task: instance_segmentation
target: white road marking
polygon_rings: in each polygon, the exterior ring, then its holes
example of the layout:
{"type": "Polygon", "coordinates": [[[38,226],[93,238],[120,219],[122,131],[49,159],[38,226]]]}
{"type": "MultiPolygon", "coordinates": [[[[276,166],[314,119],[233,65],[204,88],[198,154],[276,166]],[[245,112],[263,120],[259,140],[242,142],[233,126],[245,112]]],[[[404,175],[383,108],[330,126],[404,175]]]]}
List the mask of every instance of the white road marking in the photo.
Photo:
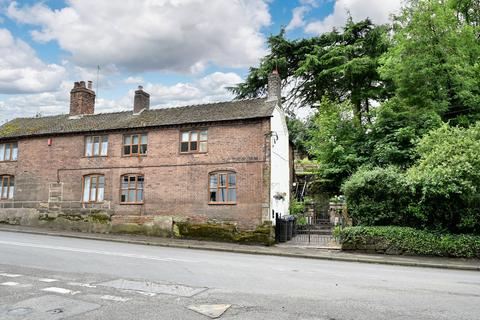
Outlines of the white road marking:
{"type": "Polygon", "coordinates": [[[66,284],[73,286],[77,286],[91,288],[96,288],[96,286],[94,285],[89,284],[85,283],[71,282],[70,282],[66,284]]]}
{"type": "Polygon", "coordinates": [[[131,300],[128,298],[119,297],[117,296],[105,295],[100,297],[101,299],[106,300],[120,302],[125,302],[131,300]]]}
{"type": "Polygon", "coordinates": [[[16,286],[20,284],[16,282],[3,282],[5,283],[0,283],[0,285],[5,286],[16,286]]]}
{"type": "Polygon", "coordinates": [[[48,283],[56,282],[58,281],[57,279],[41,278],[39,279],[38,280],[38,281],[48,283]]]}
{"type": "Polygon", "coordinates": [[[1,273],[0,272],[0,276],[2,276],[12,278],[21,277],[22,275],[17,274],[1,273]]]}
{"type": "Polygon", "coordinates": [[[63,294],[67,294],[74,295],[80,293],[80,291],[73,291],[68,289],[56,287],[47,287],[49,288],[40,289],[43,291],[57,293],[63,294]]]}
{"type": "Polygon", "coordinates": [[[159,261],[170,262],[179,262],[196,263],[200,261],[197,261],[184,259],[168,258],[164,258],[153,256],[137,254],[125,253],[114,252],[98,250],[85,249],[68,247],[58,246],[45,245],[39,244],[18,242],[8,241],[0,241],[0,244],[11,245],[16,246],[27,247],[31,247],[45,249],[49,249],[66,251],[84,253],[88,253],[99,254],[103,255],[124,257],[133,258],[153,260],[159,261]]]}

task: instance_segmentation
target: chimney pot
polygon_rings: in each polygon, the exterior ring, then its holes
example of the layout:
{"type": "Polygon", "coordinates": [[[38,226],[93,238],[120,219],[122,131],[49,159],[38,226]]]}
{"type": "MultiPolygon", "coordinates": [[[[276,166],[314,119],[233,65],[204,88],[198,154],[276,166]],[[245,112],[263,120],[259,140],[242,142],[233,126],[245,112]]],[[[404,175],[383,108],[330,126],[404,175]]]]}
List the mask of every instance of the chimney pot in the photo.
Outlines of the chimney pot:
{"type": "Polygon", "coordinates": [[[79,82],[75,82],[73,88],[70,93],[70,116],[74,116],[90,114],[94,114],[95,96],[95,92],[91,90],[91,81],[89,81],[89,89],[85,85],[85,81],[81,81],[79,82]]]}
{"type": "Polygon", "coordinates": [[[143,90],[143,86],[139,85],[138,88],[138,90],[143,90]]]}
{"type": "Polygon", "coordinates": [[[91,90],[92,90],[92,89],[93,82],[92,81],[88,81],[87,84],[87,88],[91,90]]]}

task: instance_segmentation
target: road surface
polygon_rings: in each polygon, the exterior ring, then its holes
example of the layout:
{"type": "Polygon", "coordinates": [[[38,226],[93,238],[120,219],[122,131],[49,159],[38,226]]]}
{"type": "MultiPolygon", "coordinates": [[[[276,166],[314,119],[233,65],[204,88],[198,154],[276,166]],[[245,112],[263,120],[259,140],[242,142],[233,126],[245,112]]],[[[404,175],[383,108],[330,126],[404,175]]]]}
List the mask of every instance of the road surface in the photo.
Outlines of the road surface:
{"type": "Polygon", "coordinates": [[[111,242],[6,232],[0,232],[0,320],[19,319],[44,320],[69,319],[210,319],[206,315],[192,310],[206,304],[201,311],[223,310],[229,306],[220,319],[321,319],[331,320],[356,319],[480,319],[480,272],[405,267],[241,254],[136,245],[111,242]],[[212,305],[219,305],[216,310],[212,305]]]}

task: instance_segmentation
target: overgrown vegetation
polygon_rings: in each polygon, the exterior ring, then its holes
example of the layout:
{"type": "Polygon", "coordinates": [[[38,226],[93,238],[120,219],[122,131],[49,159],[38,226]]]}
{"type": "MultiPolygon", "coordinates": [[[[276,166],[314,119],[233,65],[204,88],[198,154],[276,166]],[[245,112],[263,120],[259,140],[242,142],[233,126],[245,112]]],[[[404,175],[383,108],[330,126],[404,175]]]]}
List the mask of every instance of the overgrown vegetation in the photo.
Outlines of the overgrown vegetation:
{"type": "Polygon", "coordinates": [[[356,224],[365,226],[392,225],[428,229],[437,232],[466,233],[480,234],[480,2],[468,0],[411,0],[406,3],[404,9],[387,25],[375,25],[370,20],[354,21],[350,18],[345,22],[344,28],[306,39],[290,40],[283,31],[269,39],[271,53],[264,58],[259,66],[251,69],[245,82],[232,89],[240,99],[265,94],[268,74],[277,67],[283,79],[283,85],[291,89],[285,98],[284,107],[293,116],[289,123],[290,132],[299,152],[318,164],[314,185],[317,191],[333,195],[343,192],[346,196],[349,212],[356,224]],[[305,120],[295,119],[295,109],[306,106],[316,109],[316,114],[305,120]]]}

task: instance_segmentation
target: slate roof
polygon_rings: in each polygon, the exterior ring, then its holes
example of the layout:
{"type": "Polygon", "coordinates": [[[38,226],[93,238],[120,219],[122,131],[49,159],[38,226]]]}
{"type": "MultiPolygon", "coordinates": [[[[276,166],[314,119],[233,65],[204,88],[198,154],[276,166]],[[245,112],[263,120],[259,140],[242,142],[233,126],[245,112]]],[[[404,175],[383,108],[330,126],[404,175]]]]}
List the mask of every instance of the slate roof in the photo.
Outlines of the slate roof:
{"type": "Polygon", "coordinates": [[[4,139],[46,135],[93,132],[98,131],[155,127],[171,125],[191,124],[209,122],[250,119],[271,117],[277,101],[268,101],[264,98],[241,100],[171,108],[153,109],[134,115],[132,111],[86,115],[79,118],[73,118],[66,114],[53,116],[29,118],[17,118],[0,126],[0,140],[4,139]]]}

